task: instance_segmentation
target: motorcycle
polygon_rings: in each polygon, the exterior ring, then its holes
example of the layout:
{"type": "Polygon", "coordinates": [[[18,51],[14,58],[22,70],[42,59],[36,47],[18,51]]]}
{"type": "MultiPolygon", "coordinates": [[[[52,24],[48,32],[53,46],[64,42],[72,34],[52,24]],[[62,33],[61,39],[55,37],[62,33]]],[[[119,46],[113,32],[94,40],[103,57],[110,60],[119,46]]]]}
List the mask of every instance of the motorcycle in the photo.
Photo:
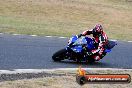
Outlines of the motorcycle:
{"type": "MultiPolygon", "coordinates": [[[[79,39],[77,35],[76,35],[72,37],[71,37],[69,41],[67,46],[66,47],[66,48],[60,50],[53,54],[52,58],[54,61],[58,61],[65,60],[65,59],[72,60],[77,62],[81,62],[83,61],[91,63],[95,62],[95,58],[94,60],[91,55],[87,56],[85,52],[84,52],[87,47],[87,51],[89,52],[94,49],[95,49],[94,41],[93,38],[88,37],[84,36],[81,36],[79,39]]],[[[105,48],[105,50],[102,55],[101,58],[101,59],[109,52],[111,52],[111,50],[116,44],[117,46],[117,43],[113,41],[111,41],[109,40],[105,48]]]]}

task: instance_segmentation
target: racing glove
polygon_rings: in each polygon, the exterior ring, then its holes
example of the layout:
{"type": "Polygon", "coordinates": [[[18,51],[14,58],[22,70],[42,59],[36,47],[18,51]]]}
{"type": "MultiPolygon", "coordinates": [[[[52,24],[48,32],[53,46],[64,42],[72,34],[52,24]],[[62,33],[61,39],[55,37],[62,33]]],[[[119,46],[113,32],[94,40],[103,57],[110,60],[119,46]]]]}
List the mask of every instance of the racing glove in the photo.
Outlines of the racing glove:
{"type": "Polygon", "coordinates": [[[77,35],[79,39],[82,35],[83,34],[78,34],[80,35],[77,35]]]}

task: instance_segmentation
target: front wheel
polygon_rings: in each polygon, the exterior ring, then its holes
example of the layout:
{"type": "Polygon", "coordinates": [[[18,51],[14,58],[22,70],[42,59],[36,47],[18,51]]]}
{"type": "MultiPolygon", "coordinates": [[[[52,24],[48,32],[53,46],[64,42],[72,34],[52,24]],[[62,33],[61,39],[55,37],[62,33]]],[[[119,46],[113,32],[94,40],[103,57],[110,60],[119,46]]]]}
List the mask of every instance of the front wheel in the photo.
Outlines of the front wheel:
{"type": "Polygon", "coordinates": [[[55,61],[59,61],[63,60],[66,56],[66,49],[62,49],[53,54],[52,59],[55,61]]]}

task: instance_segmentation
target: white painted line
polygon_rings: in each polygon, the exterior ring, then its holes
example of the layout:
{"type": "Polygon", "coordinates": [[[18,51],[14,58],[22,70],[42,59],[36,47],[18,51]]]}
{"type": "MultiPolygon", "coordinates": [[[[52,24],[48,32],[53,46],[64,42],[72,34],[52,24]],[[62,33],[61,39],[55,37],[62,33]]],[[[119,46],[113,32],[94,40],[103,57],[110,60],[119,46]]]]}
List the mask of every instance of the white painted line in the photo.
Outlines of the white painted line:
{"type": "Polygon", "coordinates": [[[15,35],[21,35],[19,34],[12,34],[15,35]]]}
{"type": "Polygon", "coordinates": [[[35,69],[14,69],[13,71],[7,70],[0,70],[0,74],[10,74],[23,73],[39,73],[44,71],[45,70],[35,69]]]}
{"type": "MultiPolygon", "coordinates": [[[[115,68],[83,68],[81,69],[90,70],[132,70],[132,69],[127,69],[115,68]]],[[[65,71],[63,70],[70,70],[68,71],[72,70],[70,71],[78,70],[78,68],[57,68],[55,69],[47,69],[50,70],[56,70],[54,71],[59,70],[65,71]]]]}
{"type": "Polygon", "coordinates": [[[67,38],[65,37],[58,37],[61,38],[67,38]]]}
{"type": "Polygon", "coordinates": [[[111,41],[116,41],[118,40],[111,39],[111,41]]]}
{"type": "MultiPolygon", "coordinates": [[[[53,72],[57,71],[55,72],[60,71],[73,71],[71,72],[76,71],[79,69],[77,68],[57,68],[55,69],[14,69],[13,71],[9,70],[0,70],[0,74],[10,74],[23,73],[35,73],[48,72],[53,72]]],[[[81,68],[87,71],[92,70],[90,71],[94,70],[92,71],[101,70],[106,70],[104,71],[108,70],[117,71],[115,70],[120,71],[118,70],[124,71],[122,70],[128,71],[132,71],[132,69],[125,69],[111,68],[81,68]]]]}
{"type": "Polygon", "coordinates": [[[47,37],[53,37],[51,36],[44,36],[47,37]]]}
{"type": "Polygon", "coordinates": [[[132,41],[128,41],[128,42],[132,42],[132,41]]]}
{"type": "Polygon", "coordinates": [[[32,36],[38,36],[36,35],[29,35],[32,36]]]}
{"type": "MultiPolygon", "coordinates": [[[[58,35],[58,38],[68,38],[66,37],[59,37],[58,35]]],[[[116,41],[118,40],[111,39],[111,41],[116,41]]],[[[49,38],[54,36],[46,36],[44,37],[49,37],[49,38]]],[[[14,35],[22,35],[20,34],[11,34],[14,35]]],[[[31,36],[38,36],[36,35],[28,35],[31,36]]],[[[126,41],[128,42],[132,42],[132,41],[126,41]]],[[[0,33],[0,34],[4,34],[5,33],[0,33]]],[[[57,36],[56,35],[56,37],[57,37],[57,36]]]]}

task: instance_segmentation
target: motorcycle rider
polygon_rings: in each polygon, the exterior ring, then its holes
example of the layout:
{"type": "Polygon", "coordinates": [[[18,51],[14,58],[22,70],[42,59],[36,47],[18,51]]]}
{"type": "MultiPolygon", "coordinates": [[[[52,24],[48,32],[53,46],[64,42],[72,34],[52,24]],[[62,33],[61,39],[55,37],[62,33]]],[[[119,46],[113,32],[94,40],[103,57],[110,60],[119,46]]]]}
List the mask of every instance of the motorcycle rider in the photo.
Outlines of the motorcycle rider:
{"type": "Polygon", "coordinates": [[[108,40],[108,38],[106,34],[103,30],[103,29],[102,25],[98,24],[96,25],[95,26],[93,29],[84,31],[82,34],[78,35],[78,37],[84,36],[92,34],[93,36],[93,37],[95,44],[95,49],[90,52],[85,52],[88,54],[86,55],[92,56],[92,59],[93,57],[96,61],[100,60],[105,49],[105,45],[107,44],[108,40]]]}

